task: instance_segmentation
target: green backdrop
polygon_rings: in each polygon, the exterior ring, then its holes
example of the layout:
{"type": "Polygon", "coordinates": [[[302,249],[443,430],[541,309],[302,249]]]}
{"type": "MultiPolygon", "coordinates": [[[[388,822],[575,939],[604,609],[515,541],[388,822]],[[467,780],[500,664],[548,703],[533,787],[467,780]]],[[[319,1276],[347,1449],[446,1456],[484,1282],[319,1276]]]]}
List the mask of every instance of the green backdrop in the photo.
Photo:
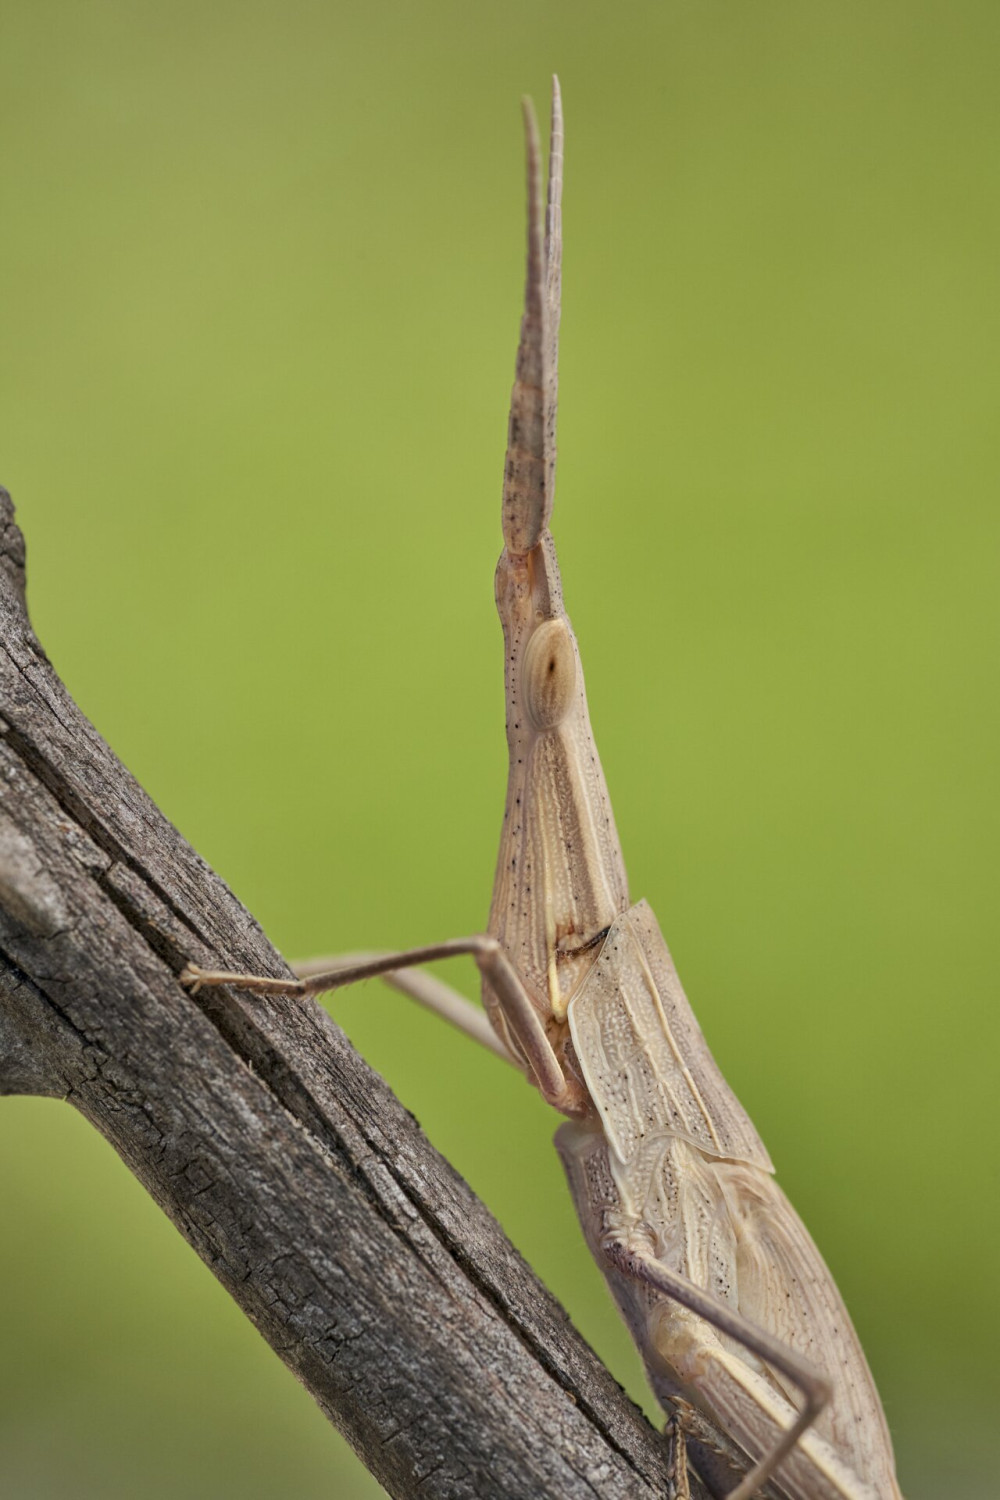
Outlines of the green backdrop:
{"type": "MultiPolygon", "coordinates": [[[[291,954],[416,943],[481,929],[488,904],[505,778],[500,634],[492,603],[503,449],[522,283],[523,203],[519,97],[561,72],[568,121],[558,543],[633,890],[655,906],[705,1030],[844,1289],[884,1395],[907,1497],[989,1496],[996,1328],[997,507],[997,53],[996,1],[544,3],[49,3],[12,0],[2,14],[0,471],[28,536],[30,601],[37,630],[78,701],[162,806],[291,954]]],[[[0,1452],[10,1497],[366,1497],[377,1488],[91,1127],[56,1102],[0,1100],[0,1452]]],[[[582,1244],[549,1139],[556,1121],[513,1073],[371,985],[336,1001],[336,1016],[483,1197],[635,1397],[648,1402],[638,1365],[582,1244]]]]}

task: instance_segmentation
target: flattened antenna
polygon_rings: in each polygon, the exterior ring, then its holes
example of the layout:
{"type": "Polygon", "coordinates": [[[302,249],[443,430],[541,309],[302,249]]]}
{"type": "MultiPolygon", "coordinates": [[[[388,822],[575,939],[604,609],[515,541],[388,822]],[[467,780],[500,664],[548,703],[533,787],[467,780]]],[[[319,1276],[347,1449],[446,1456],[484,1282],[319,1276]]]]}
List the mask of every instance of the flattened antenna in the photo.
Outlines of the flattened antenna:
{"type": "Polygon", "coordinates": [[[553,504],[556,460],[557,352],[561,274],[561,199],[563,148],[563,125],[559,84],[554,78],[548,192],[544,239],[541,188],[541,151],[536,117],[530,99],[523,100],[526,145],[528,224],[525,299],[510,410],[504,480],[503,511],[504,540],[509,554],[523,556],[536,546],[548,524],[553,504]]]}

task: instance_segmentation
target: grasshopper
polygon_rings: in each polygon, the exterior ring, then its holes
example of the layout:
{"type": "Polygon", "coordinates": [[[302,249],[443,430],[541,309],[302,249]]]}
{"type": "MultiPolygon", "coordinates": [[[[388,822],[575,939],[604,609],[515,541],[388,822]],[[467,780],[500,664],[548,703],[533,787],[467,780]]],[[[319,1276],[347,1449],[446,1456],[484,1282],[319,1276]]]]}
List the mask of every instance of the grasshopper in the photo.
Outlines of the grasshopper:
{"type": "Polygon", "coordinates": [[[287,982],[189,967],[182,977],[191,988],[230,983],[273,993],[313,994],[379,973],[515,1063],[567,1120],[555,1136],[584,1235],[632,1332],[680,1449],[679,1492],[690,1462],[714,1495],[746,1500],[762,1491],[785,1500],[901,1500],[885,1418],[867,1363],[835,1284],[805,1228],[775,1182],[768,1151],[709,1053],[649,904],[631,902],[615,823],[589,720],[578,646],[563,605],[561,580],[549,526],[554,490],[561,263],[562,111],[558,81],[554,79],[547,198],[543,209],[540,139],[532,106],[525,100],[528,192],[528,241],[525,301],[510,412],[502,507],[504,546],[496,572],[496,601],[504,632],[509,778],[493,897],[485,934],[394,954],[309,962],[287,982]],[[413,965],[470,952],[481,970],[484,1013],[413,965]]]}

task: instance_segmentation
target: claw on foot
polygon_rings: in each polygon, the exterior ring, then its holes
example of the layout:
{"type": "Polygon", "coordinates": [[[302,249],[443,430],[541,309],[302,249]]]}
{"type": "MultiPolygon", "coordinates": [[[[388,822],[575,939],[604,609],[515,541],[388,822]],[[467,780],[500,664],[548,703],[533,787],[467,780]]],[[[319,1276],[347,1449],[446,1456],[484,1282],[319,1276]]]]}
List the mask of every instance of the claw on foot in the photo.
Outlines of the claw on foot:
{"type": "Polygon", "coordinates": [[[668,1419],[665,1425],[664,1434],[668,1441],[670,1454],[670,1465],[668,1474],[669,1500],[690,1500],[689,1474],[687,1461],[685,1432],[679,1412],[675,1412],[668,1419]]]}

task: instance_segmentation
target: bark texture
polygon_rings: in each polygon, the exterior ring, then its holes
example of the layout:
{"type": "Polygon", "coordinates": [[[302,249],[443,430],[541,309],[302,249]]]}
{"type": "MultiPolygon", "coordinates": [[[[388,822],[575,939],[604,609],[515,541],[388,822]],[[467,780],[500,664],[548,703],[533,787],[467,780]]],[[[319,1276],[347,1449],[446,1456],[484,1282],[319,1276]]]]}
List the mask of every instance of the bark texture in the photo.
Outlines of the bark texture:
{"type": "Polygon", "coordinates": [[[668,1447],[604,1369],[488,1213],[320,1006],[211,991],[192,999],[175,978],[187,961],[259,973],[289,972],[252,917],[160,812],[74,704],[30,628],[24,597],[24,546],[7,492],[0,493],[0,1091],[66,1098],[102,1133],[391,1495],[401,1497],[573,1497],[662,1500],[667,1492],[668,1447]]]}

